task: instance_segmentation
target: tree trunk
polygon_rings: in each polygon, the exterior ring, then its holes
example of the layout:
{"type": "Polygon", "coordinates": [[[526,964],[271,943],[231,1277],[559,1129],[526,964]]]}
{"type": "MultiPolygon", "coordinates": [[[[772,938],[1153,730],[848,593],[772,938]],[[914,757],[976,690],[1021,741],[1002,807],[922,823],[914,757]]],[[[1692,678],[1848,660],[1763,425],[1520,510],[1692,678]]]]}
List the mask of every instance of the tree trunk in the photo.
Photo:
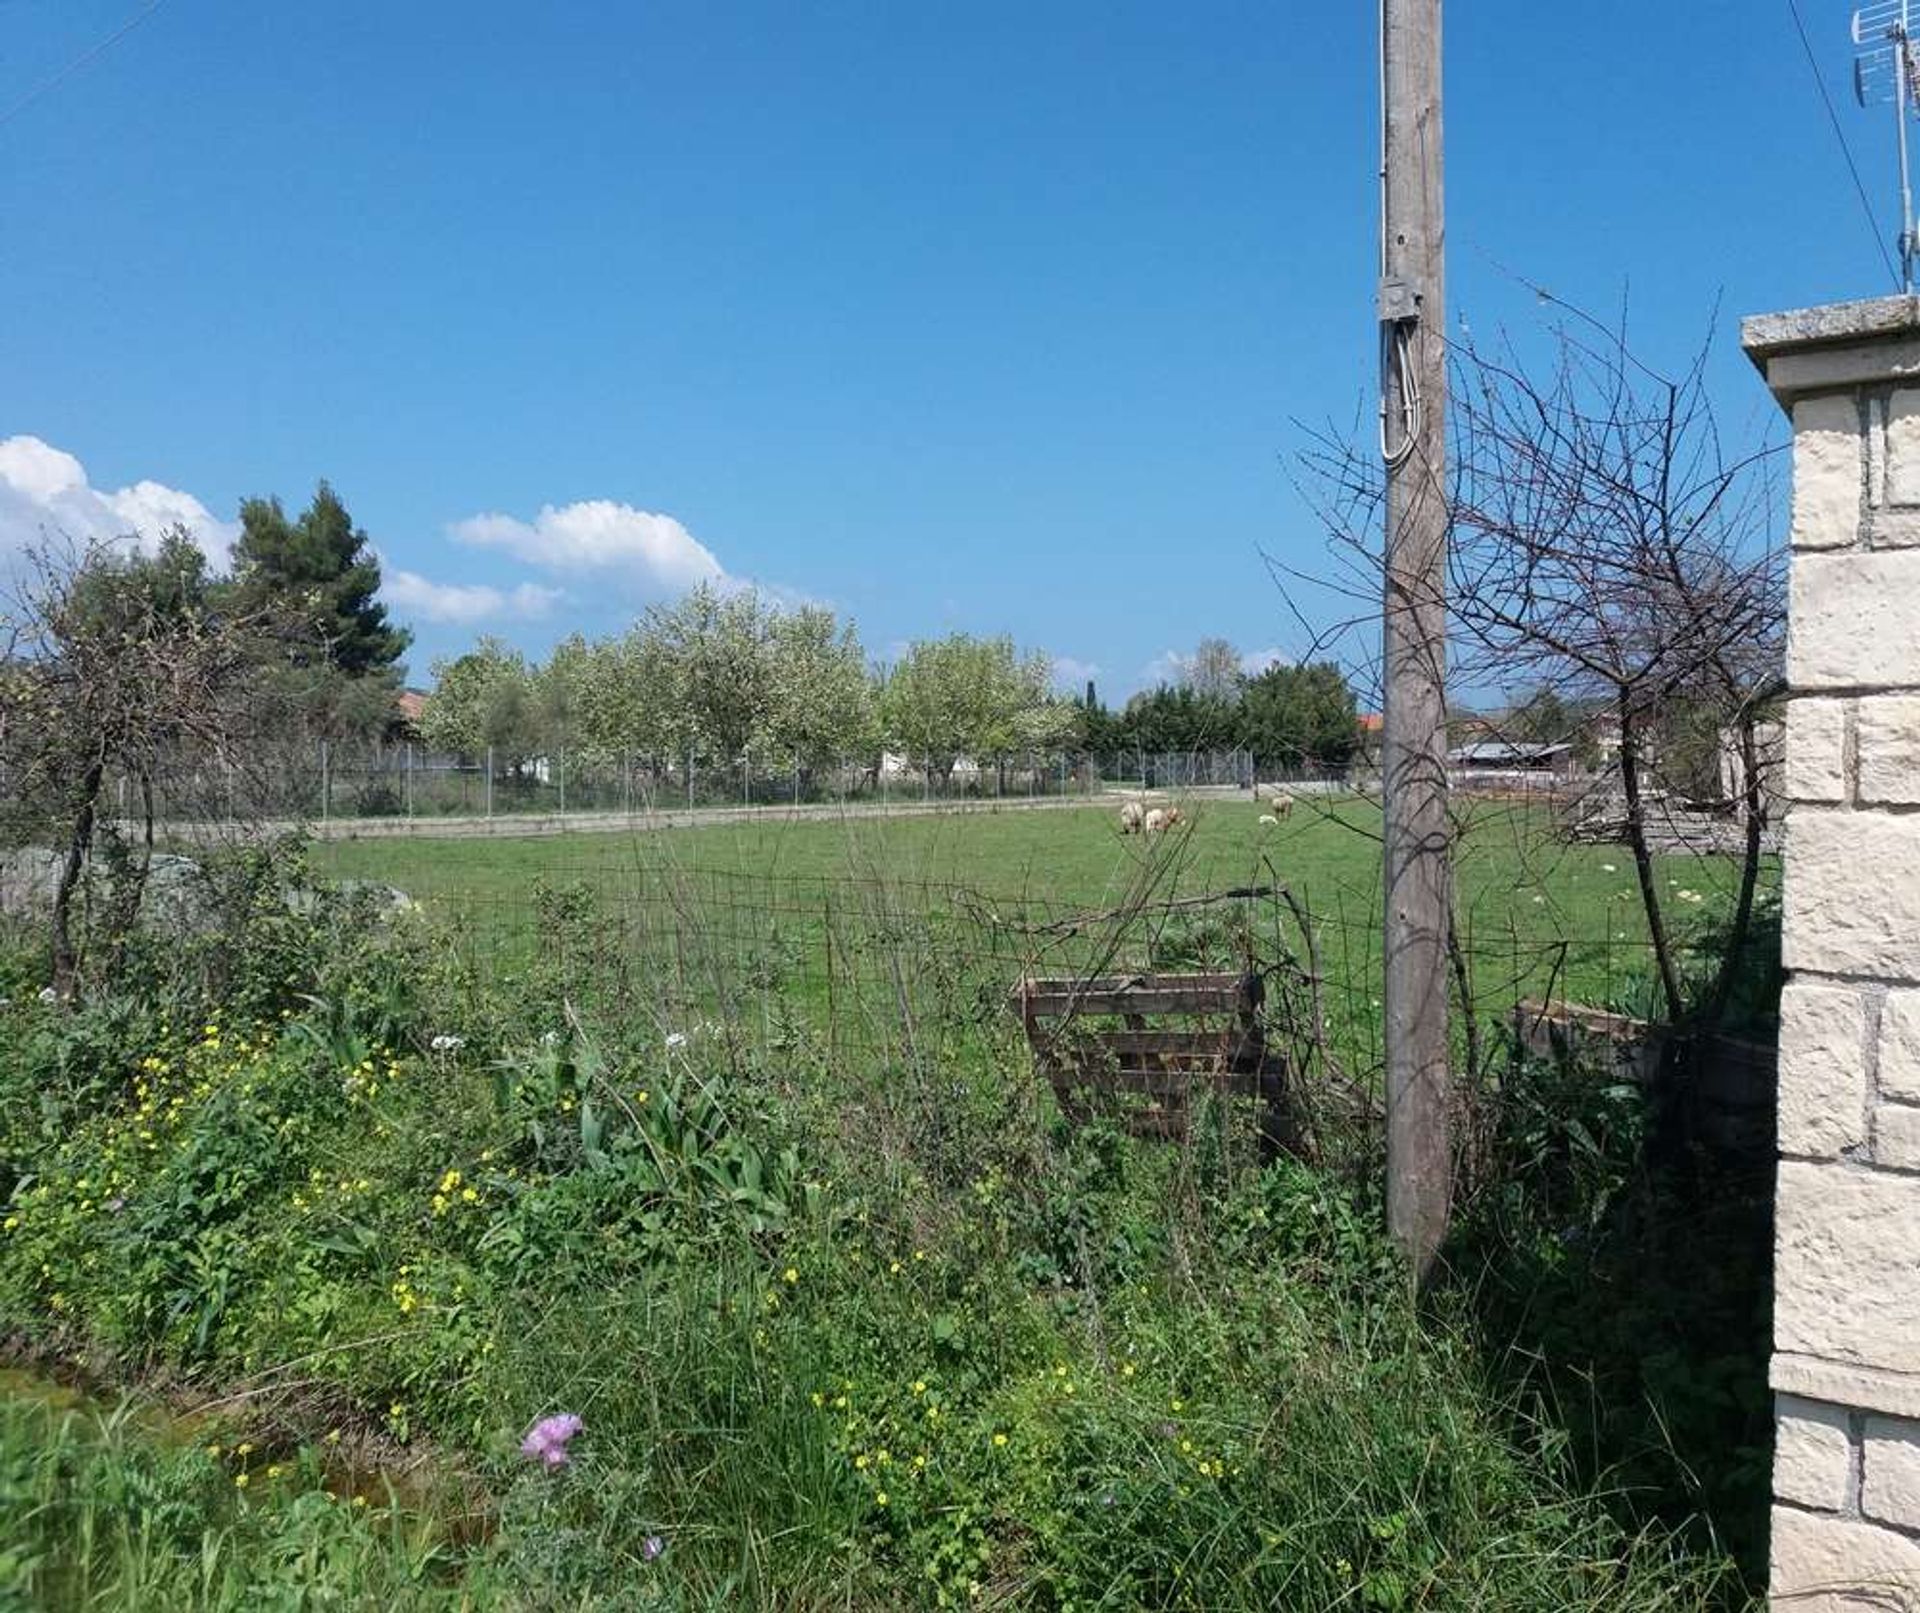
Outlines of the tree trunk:
{"type": "Polygon", "coordinates": [[[52,945],[52,987],[62,1000],[71,996],[79,959],[72,935],[71,906],[93,841],[97,815],[98,795],[104,778],[104,762],[96,755],[84,772],[66,852],[54,893],[51,917],[52,945]]]}
{"type": "Polygon", "coordinates": [[[1704,1018],[1710,1028],[1722,1020],[1750,933],[1765,819],[1765,800],[1760,775],[1755,716],[1750,702],[1739,713],[1739,739],[1743,778],[1742,800],[1746,821],[1740,884],[1733,922],[1704,1018]]]}
{"type": "Polygon", "coordinates": [[[1668,1022],[1678,1021],[1682,1006],[1681,992],[1659,898],[1647,838],[1644,803],[1640,780],[1636,720],[1628,701],[1623,697],[1619,703],[1621,728],[1619,762],[1627,811],[1627,834],[1634,861],[1654,955],[1666,1004],[1668,1022]]]}
{"type": "Polygon", "coordinates": [[[119,978],[129,940],[139,923],[154,853],[154,798],[151,773],[144,767],[139,775],[142,810],[142,835],[138,858],[125,857],[117,868],[108,923],[109,944],[104,977],[111,983],[119,978]]]}

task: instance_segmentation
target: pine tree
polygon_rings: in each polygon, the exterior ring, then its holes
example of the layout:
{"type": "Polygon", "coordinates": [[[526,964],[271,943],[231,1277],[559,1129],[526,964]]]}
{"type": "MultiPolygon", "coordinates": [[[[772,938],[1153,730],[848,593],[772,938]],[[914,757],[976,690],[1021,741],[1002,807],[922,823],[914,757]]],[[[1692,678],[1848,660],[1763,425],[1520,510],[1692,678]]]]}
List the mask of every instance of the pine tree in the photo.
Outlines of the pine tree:
{"type": "Polygon", "coordinates": [[[355,527],[343,502],[323,479],[305,513],[290,521],[277,498],[249,498],[241,507],[242,532],[233,555],[237,597],[251,605],[273,607],[311,626],[311,636],[291,654],[298,665],[325,666],[348,678],[393,678],[412,637],[408,631],[389,622],[385,608],[377,599],[381,573],[365,532],[355,527]]]}

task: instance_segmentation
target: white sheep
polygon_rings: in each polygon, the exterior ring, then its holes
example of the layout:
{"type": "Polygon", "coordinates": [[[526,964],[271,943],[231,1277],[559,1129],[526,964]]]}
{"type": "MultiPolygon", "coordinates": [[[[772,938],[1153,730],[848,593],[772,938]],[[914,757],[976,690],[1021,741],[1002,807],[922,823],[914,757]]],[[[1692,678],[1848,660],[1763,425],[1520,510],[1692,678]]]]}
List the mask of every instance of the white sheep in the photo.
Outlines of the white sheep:
{"type": "Polygon", "coordinates": [[[1290,817],[1294,800],[1292,795],[1282,790],[1275,790],[1269,798],[1269,808],[1276,820],[1284,821],[1290,817]]]}
{"type": "Polygon", "coordinates": [[[1129,801],[1122,805],[1119,812],[1120,831],[1124,836],[1141,832],[1146,811],[1138,801],[1129,801]]]}
{"type": "Polygon", "coordinates": [[[1144,823],[1144,832],[1148,837],[1157,836],[1168,827],[1169,818],[1167,809],[1155,808],[1145,812],[1144,823]]]}
{"type": "Polygon", "coordinates": [[[1260,814],[1258,821],[1259,825],[1264,828],[1277,827],[1278,821],[1276,817],[1270,814],[1260,814]]]}

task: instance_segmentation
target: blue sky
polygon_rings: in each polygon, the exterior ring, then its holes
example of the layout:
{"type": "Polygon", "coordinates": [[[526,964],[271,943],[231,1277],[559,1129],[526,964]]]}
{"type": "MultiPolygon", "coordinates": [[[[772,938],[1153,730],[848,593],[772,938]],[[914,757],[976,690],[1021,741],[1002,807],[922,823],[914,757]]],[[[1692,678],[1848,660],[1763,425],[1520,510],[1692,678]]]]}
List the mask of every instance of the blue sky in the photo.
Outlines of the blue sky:
{"type": "MultiPolygon", "coordinates": [[[[1304,648],[1261,555],[1313,570],[1322,542],[1288,477],[1300,419],[1371,422],[1378,137],[1372,5],[1068,3],[522,5],[341,0],[306,7],[167,0],[135,30],[0,127],[0,546],[45,525],[147,524],[185,512],[216,547],[242,496],[271,492],[298,506],[322,475],[335,483],[387,562],[395,611],[417,629],[414,670],[492,630],[537,653],[566,631],[607,632],[700,574],[752,580],[851,612],[871,650],[954,629],[1012,633],[1121,697],[1207,633],[1280,654],[1304,648]]],[[[1539,318],[1517,275],[1600,309],[1629,296],[1642,351],[1679,364],[1720,302],[1715,387],[1735,430],[1773,431],[1772,406],[1736,348],[1737,315],[1890,289],[1784,4],[1563,7],[1490,1],[1449,7],[1446,67],[1451,311],[1480,331],[1539,318]]],[[[0,114],[139,9],[127,0],[0,0],[0,114]]],[[[1801,0],[1844,125],[1890,227],[1890,114],[1851,105],[1844,6],[1801,0]]]]}

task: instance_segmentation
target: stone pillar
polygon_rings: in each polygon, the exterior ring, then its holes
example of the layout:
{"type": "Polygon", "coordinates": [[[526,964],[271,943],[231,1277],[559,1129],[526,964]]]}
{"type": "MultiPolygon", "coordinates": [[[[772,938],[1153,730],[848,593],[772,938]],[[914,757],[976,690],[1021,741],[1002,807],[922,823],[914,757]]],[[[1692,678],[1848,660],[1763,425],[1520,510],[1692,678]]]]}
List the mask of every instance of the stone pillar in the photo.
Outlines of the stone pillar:
{"type": "Polygon", "coordinates": [[[1783,958],[1789,972],[1781,1009],[1772,1381],[1777,1411],[1770,1586],[1775,1607],[1802,1610],[1920,1609],[1920,299],[1900,297],[1762,317],[1745,322],[1742,342],[1794,423],[1783,958]]]}

